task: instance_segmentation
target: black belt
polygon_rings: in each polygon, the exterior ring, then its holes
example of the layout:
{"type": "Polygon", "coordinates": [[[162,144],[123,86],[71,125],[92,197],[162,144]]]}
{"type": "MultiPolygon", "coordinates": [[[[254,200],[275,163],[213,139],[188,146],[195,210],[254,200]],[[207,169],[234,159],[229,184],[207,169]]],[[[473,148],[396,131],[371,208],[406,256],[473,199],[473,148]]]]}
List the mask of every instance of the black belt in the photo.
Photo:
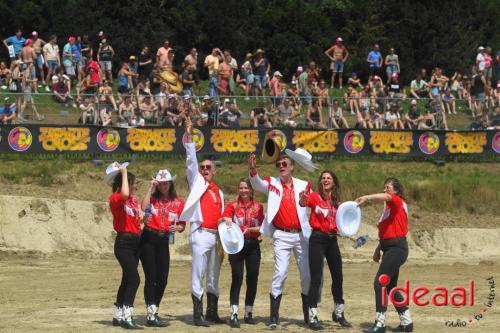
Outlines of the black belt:
{"type": "Polygon", "coordinates": [[[274,227],[278,230],[279,230],[290,233],[299,233],[302,231],[299,227],[299,229],[287,229],[278,227],[274,227]]]}
{"type": "Polygon", "coordinates": [[[144,229],[144,231],[147,231],[152,233],[158,236],[163,237],[167,237],[169,236],[169,232],[165,231],[159,231],[147,226],[144,229]]]}
{"type": "Polygon", "coordinates": [[[125,237],[140,237],[140,234],[125,232],[118,232],[117,234],[117,238],[118,236],[125,237]]]}
{"type": "Polygon", "coordinates": [[[339,234],[335,232],[330,232],[326,233],[320,230],[314,229],[313,228],[313,232],[318,233],[324,236],[333,237],[335,237],[339,234]]]}
{"type": "Polygon", "coordinates": [[[382,247],[392,246],[407,245],[407,241],[406,237],[396,237],[398,238],[382,239],[380,241],[381,248],[382,247]]]}

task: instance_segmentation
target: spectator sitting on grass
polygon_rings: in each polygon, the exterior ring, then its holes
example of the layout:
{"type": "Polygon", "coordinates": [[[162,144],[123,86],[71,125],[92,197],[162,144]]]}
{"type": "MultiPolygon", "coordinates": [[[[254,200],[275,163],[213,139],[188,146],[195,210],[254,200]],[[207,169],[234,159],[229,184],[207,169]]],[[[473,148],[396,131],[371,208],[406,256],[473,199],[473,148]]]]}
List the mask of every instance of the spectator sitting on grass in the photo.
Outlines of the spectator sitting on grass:
{"type": "Polygon", "coordinates": [[[136,107],[132,101],[132,99],[131,95],[125,95],[123,99],[123,101],[119,106],[119,114],[118,112],[119,119],[119,123],[123,125],[127,125],[130,126],[134,123],[136,123],[135,120],[135,113],[136,107]]]}
{"type": "Polygon", "coordinates": [[[89,96],[85,96],[82,103],[81,103],[79,107],[80,109],[81,115],[78,121],[78,123],[84,124],[90,124],[97,125],[98,117],[96,108],[93,102],[93,98],[89,96]]]}
{"type": "Polygon", "coordinates": [[[449,113],[447,114],[456,114],[455,99],[451,92],[451,88],[450,87],[446,88],[442,95],[442,99],[444,107],[444,111],[449,113]]]}
{"type": "Polygon", "coordinates": [[[368,111],[369,121],[370,128],[380,129],[383,128],[384,120],[383,114],[379,114],[376,107],[372,106],[370,106],[368,111]]]}
{"type": "Polygon", "coordinates": [[[303,116],[298,113],[298,108],[294,102],[294,98],[285,98],[283,104],[277,107],[278,115],[278,122],[275,122],[275,126],[279,124],[279,125],[288,127],[295,128],[299,127],[297,120],[303,116]]]}
{"type": "Polygon", "coordinates": [[[359,103],[358,99],[359,95],[357,91],[353,87],[349,86],[347,90],[344,94],[344,100],[347,105],[349,105],[350,113],[353,115],[359,112],[359,103]]]}
{"type": "Polygon", "coordinates": [[[388,128],[393,129],[404,129],[404,125],[401,119],[401,116],[399,112],[398,104],[396,103],[390,103],[392,104],[387,104],[387,110],[385,114],[385,123],[388,128]]]}
{"type": "Polygon", "coordinates": [[[352,86],[354,88],[358,88],[363,89],[363,85],[361,83],[361,79],[358,77],[356,72],[352,72],[351,75],[348,80],[348,86],[352,86]]]}
{"type": "Polygon", "coordinates": [[[397,73],[393,73],[391,76],[389,81],[386,87],[387,89],[387,94],[390,99],[394,98],[400,100],[406,98],[406,92],[403,85],[401,84],[399,80],[399,76],[397,73]]]}
{"type": "Polygon", "coordinates": [[[293,104],[298,105],[300,101],[299,96],[299,92],[297,84],[297,81],[293,80],[292,79],[291,84],[289,89],[288,87],[287,94],[293,101],[293,104]]]}
{"type": "Polygon", "coordinates": [[[308,125],[314,129],[322,129],[326,128],[326,126],[323,121],[322,109],[320,107],[319,102],[318,100],[314,100],[311,107],[310,105],[308,108],[306,118],[308,125]]]}
{"type": "Polygon", "coordinates": [[[429,97],[429,86],[426,81],[422,79],[421,74],[417,74],[415,79],[411,81],[410,88],[410,92],[413,97],[417,99],[429,97]]]}
{"type": "Polygon", "coordinates": [[[319,82],[321,77],[321,69],[320,69],[313,60],[309,64],[308,68],[306,69],[308,76],[308,83],[310,88],[313,89],[317,88],[319,82]]]}
{"type": "Polygon", "coordinates": [[[234,104],[232,104],[230,100],[226,98],[224,102],[223,110],[220,114],[220,118],[219,123],[220,126],[226,128],[239,128],[240,126],[240,122],[241,113],[238,109],[234,104]]]}
{"type": "Polygon", "coordinates": [[[14,106],[10,103],[10,99],[9,97],[5,97],[4,99],[4,103],[3,107],[0,107],[0,123],[3,124],[15,124],[16,110],[15,106],[14,106]]]}
{"type": "Polygon", "coordinates": [[[381,78],[379,76],[375,75],[371,79],[368,84],[369,84],[371,90],[370,94],[379,98],[382,98],[386,96],[385,92],[385,88],[381,78]]]}
{"type": "Polygon", "coordinates": [[[418,100],[414,99],[411,102],[410,109],[408,110],[403,111],[402,118],[403,123],[405,128],[412,129],[429,129],[429,127],[425,123],[424,117],[421,113],[417,105],[417,101],[418,100]]]}
{"type": "Polygon", "coordinates": [[[494,88],[493,95],[493,101],[492,105],[495,106],[500,106],[500,79],[497,83],[496,87],[494,88]]]}
{"type": "Polygon", "coordinates": [[[5,61],[1,61],[0,64],[0,83],[1,89],[6,90],[8,87],[8,85],[10,78],[11,73],[9,67],[7,67],[5,61]]]}
{"type": "Polygon", "coordinates": [[[54,100],[58,103],[63,104],[67,107],[71,105],[76,108],[76,104],[74,103],[73,99],[70,94],[69,85],[69,77],[65,75],[61,75],[57,76],[53,76],[52,79],[53,83],[52,88],[53,95],[52,96],[54,100]]]}
{"type": "MultiPolygon", "coordinates": [[[[172,94],[169,97],[168,102],[168,106],[166,110],[166,120],[170,126],[175,127],[182,127],[184,122],[184,109],[177,104],[179,104],[177,100],[176,95],[172,94]]],[[[166,125],[164,120],[164,126],[166,125]]]]}
{"type": "Polygon", "coordinates": [[[450,86],[451,90],[451,92],[455,98],[461,99],[465,99],[464,94],[464,90],[462,74],[455,72],[453,76],[452,76],[450,80],[451,82],[450,86]]]}
{"type": "Polygon", "coordinates": [[[106,109],[108,109],[108,112],[111,112],[111,108],[112,106],[113,110],[118,111],[118,108],[115,99],[114,99],[112,87],[111,88],[110,83],[111,82],[106,79],[105,78],[102,82],[102,86],[101,87],[100,86],[98,91],[100,96],[101,96],[99,100],[101,103],[106,105],[106,109]]]}
{"type": "Polygon", "coordinates": [[[201,107],[201,111],[202,115],[206,115],[207,119],[207,121],[206,125],[211,126],[215,126],[215,119],[217,112],[217,107],[214,98],[211,97],[207,95],[206,94],[203,98],[203,102],[201,107]]]}
{"type": "Polygon", "coordinates": [[[139,105],[139,109],[141,116],[141,117],[144,121],[144,123],[151,123],[156,124],[157,122],[158,107],[157,106],[152,100],[152,96],[145,96],[139,105]]]}
{"type": "Polygon", "coordinates": [[[118,84],[119,100],[121,100],[121,95],[125,94],[129,94],[130,90],[133,89],[133,78],[135,75],[130,69],[129,65],[127,63],[123,62],[122,62],[119,70],[117,76],[118,80],[118,84]]]}
{"type": "Polygon", "coordinates": [[[321,80],[317,88],[313,90],[313,94],[317,99],[319,103],[321,109],[329,105],[329,101],[328,98],[329,96],[328,87],[325,81],[321,80]]]}
{"type": "Polygon", "coordinates": [[[272,124],[269,120],[268,112],[263,103],[264,102],[259,102],[258,106],[257,106],[251,110],[250,115],[250,121],[253,126],[253,127],[257,128],[262,127],[267,128],[271,128],[272,124]]]}
{"type": "Polygon", "coordinates": [[[338,99],[334,99],[333,102],[332,108],[331,108],[329,116],[332,127],[337,129],[342,128],[349,128],[348,122],[344,116],[343,112],[343,108],[340,106],[339,101],[338,99]]]}
{"type": "Polygon", "coordinates": [[[434,118],[434,127],[435,129],[439,129],[441,128],[445,130],[448,130],[446,114],[443,110],[442,101],[438,98],[434,98],[429,104],[429,114],[433,116],[434,118]]]}
{"type": "Polygon", "coordinates": [[[355,128],[360,129],[366,129],[370,127],[369,122],[370,118],[369,117],[369,110],[368,110],[361,109],[356,112],[356,121],[355,128]]]}

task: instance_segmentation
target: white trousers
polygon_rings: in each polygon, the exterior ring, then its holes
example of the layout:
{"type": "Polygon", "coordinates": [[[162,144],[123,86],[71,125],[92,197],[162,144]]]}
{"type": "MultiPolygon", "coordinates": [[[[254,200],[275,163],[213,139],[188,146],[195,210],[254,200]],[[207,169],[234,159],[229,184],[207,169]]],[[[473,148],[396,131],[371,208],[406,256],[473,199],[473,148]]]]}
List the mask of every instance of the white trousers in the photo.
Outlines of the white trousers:
{"type": "Polygon", "coordinates": [[[200,300],[204,293],[203,282],[204,277],[206,277],[206,291],[219,297],[219,288],[218,284],[220,271],[220,262],[216,245],[217,235],[203,230],[199,228],[190,235],[192,255],[192,293],[200,300]]]}
{"type": "Polygon", "coordinates": [[[297,263],[300,275],[301,287],[301,294],[308,295],[310,284],[310,274],[308,252],[309,248],[308,239],[303,236],[302,232],[298,233],[290,233],[279,230],[276,230],[273,235],[273,243],[275,258],[275,271],[272,280],[271,293],[274,298],[282,294],[284,285],[288,274],[288,267],[291,255],[293,253],[297,263]]]}

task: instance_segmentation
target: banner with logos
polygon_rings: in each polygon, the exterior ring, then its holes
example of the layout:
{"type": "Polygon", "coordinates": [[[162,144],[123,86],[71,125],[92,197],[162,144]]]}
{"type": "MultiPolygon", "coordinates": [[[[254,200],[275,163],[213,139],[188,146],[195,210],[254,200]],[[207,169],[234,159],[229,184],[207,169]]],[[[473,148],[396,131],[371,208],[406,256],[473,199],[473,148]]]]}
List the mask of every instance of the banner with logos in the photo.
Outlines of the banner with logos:
{"type": "MultiPolygon", "coordinates": [[[[350,129],[342,130],[273,129],[272,134],[281,137],[287,148],[301,147],[313,154],[354,155],[380,155],[395,154],[413,156],[488,155],[500,154],[500,131],[418,131],[364,130],[350,129]]],[[[183,128],[166,128],[152,127],[130,128],[111,128],[75,126],[5,125],[0,128],[0,153],[38,154],[51,153],[84,153],[93,154],[132,153],[143,154],[150,153],[183,154],[186,139],[183,128]]],[[[199,152],[205,154],[260,153],[266,133],[272,130],[248,128],[228,129],[205,127],[194,129],[194,141],[199,152]]]]}

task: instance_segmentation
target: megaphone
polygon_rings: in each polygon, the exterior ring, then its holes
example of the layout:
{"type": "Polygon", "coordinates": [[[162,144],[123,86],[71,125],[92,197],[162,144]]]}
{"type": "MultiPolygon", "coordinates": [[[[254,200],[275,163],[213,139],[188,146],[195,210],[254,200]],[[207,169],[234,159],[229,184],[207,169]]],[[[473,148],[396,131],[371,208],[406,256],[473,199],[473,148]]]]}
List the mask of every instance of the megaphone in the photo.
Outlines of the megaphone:
{"type": "Polygon", "coordinates": [[[282,138],[273,131],[269,131],[271,132],[266,133],[264,140],[262,152],[262,160],[266,163],[275,163],[278,159],[282,150],[283,150],[285,145],[282,138]]]}

